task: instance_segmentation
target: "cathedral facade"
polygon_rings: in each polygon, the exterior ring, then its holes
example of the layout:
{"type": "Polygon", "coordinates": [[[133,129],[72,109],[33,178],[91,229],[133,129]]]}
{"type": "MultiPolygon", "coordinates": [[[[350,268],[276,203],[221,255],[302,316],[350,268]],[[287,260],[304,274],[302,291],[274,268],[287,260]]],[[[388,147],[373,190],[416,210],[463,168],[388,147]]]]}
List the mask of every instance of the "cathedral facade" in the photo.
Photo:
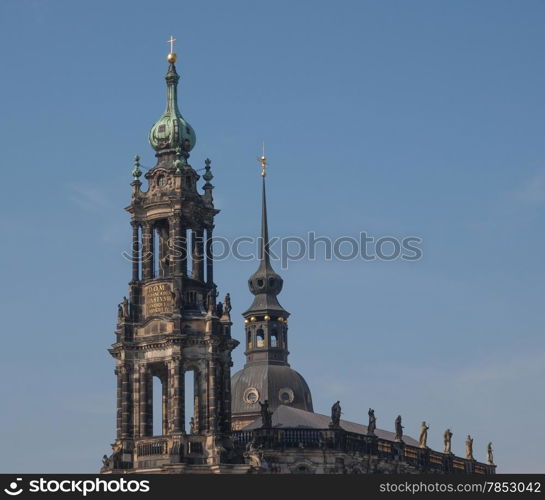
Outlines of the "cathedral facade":
{"type": "Polygon", "coordinates": [[[139,157],[134,162],[131,204],[126,208],[132,219],[132,273],[128,294],[118,306],[116,338],[109,352],[115,358],[117,383],[116,438],[110,454],[104,455],[101,473],[264,473],[374,473],[421,472],[494,474],[495,470],[490,445],[487,464],[474,460],[471,436],[466,439],[466,457],[458,457],[450,452],[451,431],[445,431],[445,448],[441,453],[427,447],[427,427],[424,423],[418,440],[404,435],[400,417],[396,420],[394,432],[378,429],[372,408],[366,426],[342,420],[340,402],[334,403],[329,416],[314,413],[311,392],[306,380],[288,364],[288,313],[277,301],[284,281],[270,263],[266,194],[266,159],[262,156],[262,212],[258,270],[247,281],[254,300],[244,314],[244,331],[240,333],[246,356],[245,366],[231,377],[232,352],[240,343],[232,337],[231,301],[224,289],[221,303],[214,275],[212,241],[217,211],[214,207],[211,162],[207,159],[203,169],[193,169],[188,160],[196,142],[195,132],[179,111],[177,99],[179,76],[175,67],[176,55],[170,50],[166,77],[167,102],[164,113],[150,130],[149,141],[158,158],[154,167],[145,173],[143,186],[139,157]],[[186,378],[192,380],[192,415],[186,415],[186,378]],[[161,409],[154,414],[154,391],[160,391],[161,409]]]}

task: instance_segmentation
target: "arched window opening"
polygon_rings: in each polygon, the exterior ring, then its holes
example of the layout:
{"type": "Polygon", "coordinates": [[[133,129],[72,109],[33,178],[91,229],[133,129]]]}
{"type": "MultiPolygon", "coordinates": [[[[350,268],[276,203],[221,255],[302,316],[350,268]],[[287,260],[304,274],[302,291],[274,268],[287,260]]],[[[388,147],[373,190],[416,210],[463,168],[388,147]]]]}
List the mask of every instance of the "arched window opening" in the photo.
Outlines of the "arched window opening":
{"type": "Polygon", "coordinates": [[[195,371],[185,371],[185,398],[184,402],[185,418],[185,430],[187,433],[194,434],[198,432],[198,426],[197,421],[198,415],[198,402],[196,398],[197,391],[196,387],[197,379],[195,375],[195,371]]]}
{"type": "Polygon", "coordinates": [[[151,240],[152,262],[152,278],[158,277],[159,269],[159,257],[160,239],[158,229],[154,226],[151,233],[151,240]]]}
{"type": "Polygon", "coordinates": [[[273,347],[279,347],[279,342],[278,333],[276,329],[272,329],[270,336],[270,346],[273,347]]]}
{"type": "Polygon", "coordinates": [[[258,329],[256,333],[256,346],[257,348],[261,348],[265,347],[265,338],[263,329],[258,329]]]}
{"type": "Polygon", "coordinates": [[[196,291],[190,291],[186,293],[186,307],[190,308],[194,308],[197,306],[197,302],[198,296],[196,291]]]}
{"type": "Polygon", "coordinates": [[[155,223],[152,232],[153,273],[153,278],[164,277],[168,277],[170,274],[170,262],[169,239],[169,226],[167,220],[160,220],[155,223]]]}
{"type": "Polygon", "coordinates": [[[153,436],[163,436],[163,421],[165,417],[163,410],[163,385],[160,378],[155,375],[152,379],[152,392],[153,408],[153,412],[151,417],[153,422],[153,436]]]}

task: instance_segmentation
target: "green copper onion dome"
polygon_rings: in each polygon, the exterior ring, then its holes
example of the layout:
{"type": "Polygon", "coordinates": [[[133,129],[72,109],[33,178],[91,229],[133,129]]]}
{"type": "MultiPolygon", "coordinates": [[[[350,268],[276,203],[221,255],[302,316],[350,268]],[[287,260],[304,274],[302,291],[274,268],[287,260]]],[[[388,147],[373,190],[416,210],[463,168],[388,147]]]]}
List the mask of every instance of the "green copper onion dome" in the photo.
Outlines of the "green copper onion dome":
{"type": "Polygon", "coordinates": [[[177,97],[177,85],[180,78],[176,71],[174,63],[176,59],[174,54],[169,54],[169,67],[165,78],[167,85],[167,101],[166,110],[156,123],[152,126],[149,136],[149,140],[152,147],[158,152],[170,150],[175,150],[179,147],[183,151],[187,153],[192,150],[196,142],[196,136],[194,130],[182,116],[178,108],[177,97]]]}

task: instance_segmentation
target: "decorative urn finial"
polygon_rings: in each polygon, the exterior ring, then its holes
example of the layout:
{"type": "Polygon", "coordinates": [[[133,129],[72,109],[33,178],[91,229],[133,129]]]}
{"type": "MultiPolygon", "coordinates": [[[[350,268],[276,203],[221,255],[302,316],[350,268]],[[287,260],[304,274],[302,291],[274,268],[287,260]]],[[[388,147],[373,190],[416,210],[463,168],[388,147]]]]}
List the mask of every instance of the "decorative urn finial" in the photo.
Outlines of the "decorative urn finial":
{"type": "Polygon", "coordinates": [[[140,158],[137,154],[134,158],[134,167],[132,171],[132,175],[135,180],[138,180],[139,178],[142,174],[142,172],[140,168],[140,158]]]}

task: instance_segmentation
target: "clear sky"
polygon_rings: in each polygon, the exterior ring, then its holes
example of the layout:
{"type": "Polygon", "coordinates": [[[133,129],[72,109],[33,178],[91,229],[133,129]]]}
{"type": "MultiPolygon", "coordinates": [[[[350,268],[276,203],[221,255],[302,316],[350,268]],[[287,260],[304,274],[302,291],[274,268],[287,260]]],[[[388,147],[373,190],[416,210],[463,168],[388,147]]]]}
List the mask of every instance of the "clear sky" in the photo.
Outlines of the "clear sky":
{"type": "MultiPolygon", "coordinates": [[[[146,134],[164,109],[167,38],[178,37],[181,111],[197,132],[197,144],[190,161],[196,169],[211,157],[217,206],[216,233],[231,238],[259,232],[259,169],[256,161],[263,139],[267,145],[270,231],[275,236],[306,235],[357,236],[362,230],[373,236],[422,237],[423,258],[417,262],[299,261],[280,272],[286,281],[279,301],[290,313],[290,362],[310,383],[316,411],[327,414],[333,401],[340,399],[345,419],[366,423],[368,407],[374,407],[379,427],[390,429],[401,412],[407,434],[417,435],[421,420],[429,422],[429,445],[441,449],[444,428],[453,429],[453,451],[463,455],[465,435],[473,435],[476,459],[484,460],[487,441],[494,441],[499,472],[544,472],[545,288],[545,126],[545,1],[537,0],[297,1],[51,1],[9,0],[0,3],[0,124],[2,175],[0,226],[2,237],[1,263],[0,440],[0,472],[96,472],[115,434],[115,363],[106,350],[114,340],[116,305],[126,293],[131,267],[120,255],[128,248],[131,232],[125,206],[129,203],[132,157],[138,153],[147,167],[155,162],[146,134]]],[[[257,264],[230,259],[215,266],[220,293],[232,293],[235,338],[242,339],[242,311],[252,303],[246,280],[257,264]]],[[[236,349],[234,370],[243,367],[243,348],[236,349]]]]}

